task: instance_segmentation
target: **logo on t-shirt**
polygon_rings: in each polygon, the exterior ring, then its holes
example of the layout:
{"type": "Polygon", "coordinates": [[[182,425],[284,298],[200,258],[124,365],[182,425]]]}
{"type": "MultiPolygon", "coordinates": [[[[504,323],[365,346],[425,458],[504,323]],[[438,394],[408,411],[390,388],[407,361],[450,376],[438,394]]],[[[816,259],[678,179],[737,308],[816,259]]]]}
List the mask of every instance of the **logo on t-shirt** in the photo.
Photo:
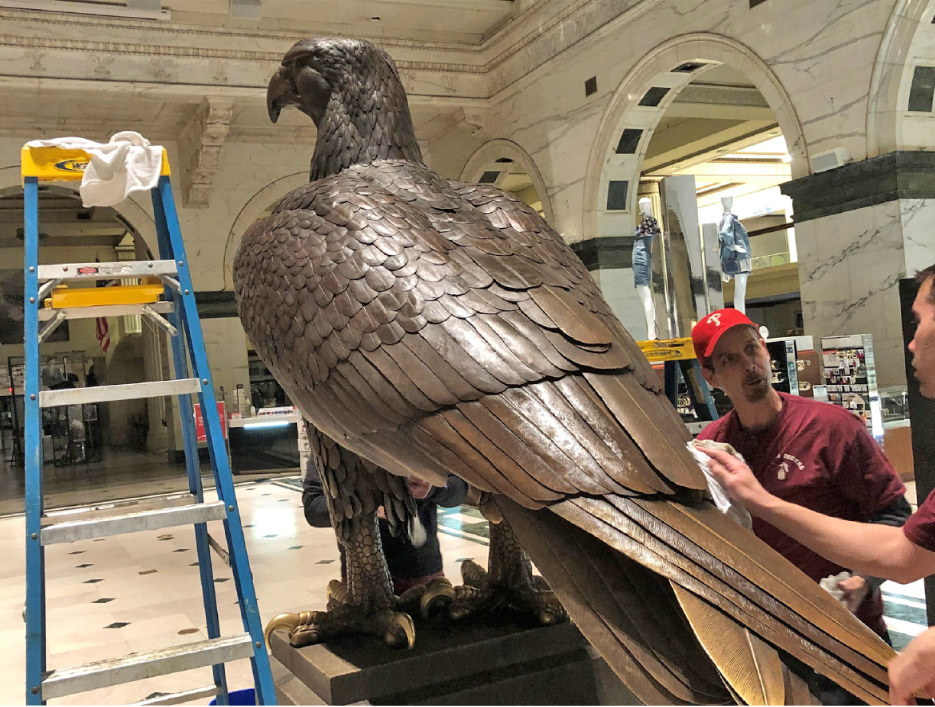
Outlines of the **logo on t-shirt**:
{"type": "Polygon", "coordinates": [[[794,464],[800,470],[804,469],[804,464],[794,456],[786,453],[782,453],[777,455],[776,459],[782,460],[778,467],[777,478],[781,481],[786,479],[790,471],[790,463],[794,464]]]}

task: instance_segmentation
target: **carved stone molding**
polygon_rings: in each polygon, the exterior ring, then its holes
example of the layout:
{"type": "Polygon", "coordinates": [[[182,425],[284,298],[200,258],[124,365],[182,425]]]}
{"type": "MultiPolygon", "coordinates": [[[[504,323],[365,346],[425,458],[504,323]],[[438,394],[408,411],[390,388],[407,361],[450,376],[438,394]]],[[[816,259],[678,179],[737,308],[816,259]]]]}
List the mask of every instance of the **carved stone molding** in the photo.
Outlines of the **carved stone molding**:
{"type": "Polygon", "coordinates": [[[181,180],[183,203],[186,207],[204,208],[208,206],[215,175],[218,168],[222,149],[229,133],[232,110],[232,101],[223,99],[205,97],[195,111],[185,127],[180,143],[182,169],[181,180]]]}
{"type": "MultiPolygon", "coordinates": [[[[523,77],[530,69],[543,64],[571,44],[623,15],[646,12],[661,0],[626,0],[618,4],[599,3],[597,10],[591,0],[540,0],[525,9],[479,45],[384,36],[361,36],[387,48],[393,55],[399,69],[406,73],[486,76],[497,70],[506,72],[497,79],[493,92],[523,77]],[[504,65],[517,56],[535,54],[535,59],[507,69],[504,65]]],[[[229,27],[209,27],[162,21],[156,26],[147,21],[87,16],[69,17],[69,27],[82,30],[78,36],[67,37],[60,32],[46,32],[44,26],[61,25],[61,18],[48,13],[0,8],[0,15],[5,31],[0,37],[0,46],[44,50],[84,51],[98,54],[128,54],[166,56],[181,59],[215,59],[253,63],[278,62],[287,43],[304,34],[329,34],[318,29],[290,32],[229,27]],[[125,36],[125,41],[98,41],[83,38],[102,36],[125,36]],[[152,41],[160,34],[167,39],[162,43],[152,41]],[[181,35],[190,35],[189,39],[179,41],[181,35]]]]}

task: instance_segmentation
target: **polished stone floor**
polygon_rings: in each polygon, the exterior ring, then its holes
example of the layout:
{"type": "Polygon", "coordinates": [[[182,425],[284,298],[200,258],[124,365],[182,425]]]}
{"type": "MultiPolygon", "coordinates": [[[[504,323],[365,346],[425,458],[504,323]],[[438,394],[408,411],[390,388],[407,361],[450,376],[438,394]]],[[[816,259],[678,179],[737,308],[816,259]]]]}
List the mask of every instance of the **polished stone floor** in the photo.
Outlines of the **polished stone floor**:
{"type": "MultiPolygon", "coordinates": [[[[193,529],[184,527],[49,546],[46,551],[47,580],[48,668],[61,668],[206,638],[193,529]]],[[[324,608],[326,583],[339,574],[338,555],[331,529],[310,528],[304,520],[297,480],[239,482],[237,491],[263,623],[279,612],[324,608]]],[[[25,660],[22,614],[24,602],[24,521],[21,515],[0,519],[0,555],[9,559],[0,566],[0,642],[5,660],[0,661],[0,704],[21,704],[24,700],[25,660]]],[[[157,692],[176,692],[212,684],[209,667],[50,701],[54,704],[125,704],[141,700],[157,692]]],[[[477,523],[476,511],[453,509],[445,517],[440,538],[448,576],[458,578],[458,563],[467,557],[486,564],[486,539],[460,529],[462,517],[465,525],[477,523]]],[[[213,565],[223,635],[242,632],[231,571],[215,558],[213,565]]],[[[249,662],[244,660],[228,666],[228,683],[231,690],[253,687],[249,662]]],[[[210,533],[224,543],[221,522],[209,523],[210,533]]]]}
{"type": "MultiPolygon", "coordinates": [[[[193,530],[183,527],[47,547],[47,581],[49,668],[73,667],[87,662],[206,638],[193,530]]],[[[237,490],[263,623],[279,612],[324,608],[326,583],[338,574],[336,545],[331,530],[311,528],[305,523],[300,501],[300,486],[296,477],[245,479],[237,477],[237,490]]],[[[8,559],[0,565],[0,642],[5,660],[0,661],[0,704],[21,704],[24,700],[24,518],[17,513],[0,519],[0,555],[8,559]]],[[[486,527],[474,509],[440,509],[439,530],[447,575],[457,580],[459,563],[469,557],[486,564],[486,527]]],[[[55,700],[53,704],[127,704],[160,693],[172,693],[211,684],[210,669],[204,668],[55,700]]],[[[119,492],[95,484],[59,489],[54,506],[98,501],[110,495],[151,495],[185,488],[184,473],[180,467],[156,476],[139,476],[148,462],[139,462],[135,472],[125,474],[119,492]]],[[[924,628],[925,616],[922,582],[906,586],[884,584],[887,620],[898,648],[924,628]]],[[[230,570],[215,558],[213,565],[223,634],[239,633],[242,629],[230,570]]],[[[228,681],[231,690],[253,687],[249,661],[241,661],[228,667],[228,681]]],[[[224,540],[220,522],[211,523],[211,535],[224,540]]]]}

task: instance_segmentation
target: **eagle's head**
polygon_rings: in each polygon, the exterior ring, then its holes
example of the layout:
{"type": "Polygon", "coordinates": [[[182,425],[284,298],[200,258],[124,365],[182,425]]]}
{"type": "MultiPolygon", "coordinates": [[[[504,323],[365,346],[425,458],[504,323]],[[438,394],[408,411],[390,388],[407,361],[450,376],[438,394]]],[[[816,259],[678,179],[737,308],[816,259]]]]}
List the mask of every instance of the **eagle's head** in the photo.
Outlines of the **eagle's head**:
{"type": "Polygon", "coordinates": [[[377,160],[402,159],[422,164],[421,152],[416,141],[406,94],[394,62],[386,52],[365,40],[345,38],[317,38],[298,41],[284,56],[280,66],[267,87],[267,105],[270,118],[275,123],[283,107],[295,106],[312,119],[318,130],[310,175],[313,180],[335,173],[356,164],[368,164],[377,160]]]}
{"type": "Polygon", "coordinates": [[[292,106],[307,114],[318,127],[331,101],[354,109],[366,92],[372,96],[374,90],[384,94],[404,94],[395,65],[387,53],[366,40],[332,37],[300,40],[286,53],[278,70],[269,83],[267,93],[267,106],[271,121],[276,122],[283,107],[292,106]]]}

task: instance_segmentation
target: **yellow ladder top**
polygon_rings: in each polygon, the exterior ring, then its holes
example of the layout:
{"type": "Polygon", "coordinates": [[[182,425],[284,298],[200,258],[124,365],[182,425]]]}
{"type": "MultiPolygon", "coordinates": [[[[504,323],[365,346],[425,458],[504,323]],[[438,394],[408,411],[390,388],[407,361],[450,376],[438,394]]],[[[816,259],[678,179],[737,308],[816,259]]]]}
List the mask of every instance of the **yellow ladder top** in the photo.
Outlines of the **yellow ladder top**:
{"type": "MultiPolygon", "coordinates": [[[[90,155],[86,150],[74,148],[46,147],[32,147],[25,145],[21,151],[21,178],[36,177],[40,182],[49,181],[80,181],[87,166],[90,161],[90,155]]],[[[167,152],[163,148],[160,176],[170,176],[170,170],[167,152]]]]}

